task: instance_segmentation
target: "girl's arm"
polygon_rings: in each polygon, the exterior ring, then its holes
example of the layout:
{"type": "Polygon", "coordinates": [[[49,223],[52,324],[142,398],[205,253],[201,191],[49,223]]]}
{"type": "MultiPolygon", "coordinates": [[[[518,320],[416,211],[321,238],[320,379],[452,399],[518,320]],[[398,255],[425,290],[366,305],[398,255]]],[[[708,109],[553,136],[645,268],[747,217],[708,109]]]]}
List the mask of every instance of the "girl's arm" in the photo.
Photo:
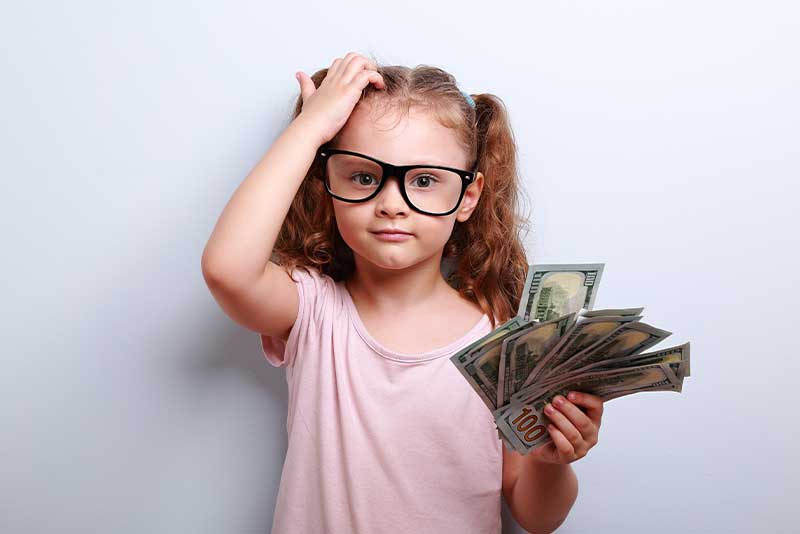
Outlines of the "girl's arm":
{"type": "Polygon", "coordinates": [[[524,530],[532,534],[550,534],[564,522],[577,497],[578,489],[577,478],[570,464],[554,464],[540,461],[530,454],[524,456],[516,452],[509,452],[503,445],[503,491],[504,497],[514,518],[524,530]]]}
{"type": "Polygon", "coordinates": [[[262,159],[237,189],[223,211],[203,252],[201,264],[205,280],[214,297],[226,313],[237,322],[252,330],[285,338],[296,319],[298,308],[298,295],[295,283],[282,268],[270,261],[273,248],[292,202],[314,159],[318,148],[333,138],[348,120],[366,85],[371,83],[382,89],[385,85],[375,63],[351,51],[343,58],[334,59],[318,89],[312,79],[301,71],[296,74],[301,87],[302,111],[272,145],[262,159]]]}
{"type": "Polygon", "coordinates": [[[552,423],[547,425],[552,441],[524,455],[503,448],[503,494],[516,520],[529,531],[535,534],[549,534],[565,520],[577,497],[578,489],[577,477],[569,464],[585,456],[589,450],[598,443],[604,401],[602,397],[585,392],[569,391],[566,398],[559,394],[554,397],[552,403],[548,402],[545,411],[552,423]]]}
{"type": "Polygon", "coordinates": [[[216,224],[203,252],[202,259],[203,272],[215,281],[233,286],[246,285],[262,275],[270,257],[279,232],[293,200],[315,156],[316,149],[322,144],[320,130],[301,114],[296,117],[271,146],[261,160],[239,186],[225,207],[216,224]]]}
{"type": "Polygon", "coordinates": [[[293,200],[315,156],[316,150],[324,141],[321,126],[300,113],[281,134],[235,192],[225,207],[203,251],[201,263],[204,278],[214,298],[229,316],[238,323],[252,330],[270,335],[285,337],[296,319],[298,297],[295,283],[280,267],[269,261],[279,232],[293,200]]]}

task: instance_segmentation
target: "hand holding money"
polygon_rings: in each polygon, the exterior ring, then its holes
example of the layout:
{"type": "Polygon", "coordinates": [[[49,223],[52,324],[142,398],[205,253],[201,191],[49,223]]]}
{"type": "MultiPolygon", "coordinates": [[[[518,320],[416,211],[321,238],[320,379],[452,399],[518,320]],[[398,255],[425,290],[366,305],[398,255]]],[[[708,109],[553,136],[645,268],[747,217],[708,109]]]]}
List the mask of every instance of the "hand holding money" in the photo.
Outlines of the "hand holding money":
{"type": "Polygon", "coordinates": [[[545,405],[545,413],[554,423],[546,425],[552,441],[542,446],[532,449],[530,456],[534,459],[548,463],[565,464],[575,461],[585,456],[589,450],[598,443],[603,407],[603,398],[583,392],[574,392],[570,391],[566,398],[559,395],[554,398],[552,404],[545,405]]]}
{"type": "Polygon", "coordinates": [[[451,360],[492,412],[498,429],[498,437],[504,440],[509,448],[523,454],[553,441],[546,426],[554,421],[545,411],[545,406],[558,395],[565,396],[571,391],[592,395],[604,401],[643,391],[681,391],[684,376],[689,376],[689,343],[645,354],[641,353],[672,334],[641,322],[643,308],[592,310],[604,264],[529,265],[517,315],[453,356],[451,360]]]}

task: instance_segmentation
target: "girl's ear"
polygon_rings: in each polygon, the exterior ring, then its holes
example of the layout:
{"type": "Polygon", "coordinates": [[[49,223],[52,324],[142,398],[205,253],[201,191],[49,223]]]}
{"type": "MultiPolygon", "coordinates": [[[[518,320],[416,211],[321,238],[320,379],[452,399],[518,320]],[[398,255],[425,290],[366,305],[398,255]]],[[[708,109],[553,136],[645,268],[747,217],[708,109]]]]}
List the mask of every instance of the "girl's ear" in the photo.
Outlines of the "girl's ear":
{"type": "Polygon", "coordinates": [[[457,212],[456,218],[458,222],[466,222],[476,207],[482,191],[484,183],[484,177],[481,172],[477,172],[474,181],[466,188],[462,201],[461,206],[457,212]]]}

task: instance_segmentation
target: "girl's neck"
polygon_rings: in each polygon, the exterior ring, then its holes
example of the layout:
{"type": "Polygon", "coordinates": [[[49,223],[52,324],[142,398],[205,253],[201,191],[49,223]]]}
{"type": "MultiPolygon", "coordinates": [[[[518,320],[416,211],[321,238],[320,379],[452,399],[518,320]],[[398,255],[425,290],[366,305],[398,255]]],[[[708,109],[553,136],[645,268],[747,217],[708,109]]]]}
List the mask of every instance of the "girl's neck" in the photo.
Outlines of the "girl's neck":
{"type": "Polygon", "coordinates": [[[345,283],[348,291],[353,299],[381,314],[386,313],[409,311],[433,300],[439,300],[455,290],[448,285],[441,272],[439,265],[433,262],[420,264],[401,270],[387,270],[361,264],[357,261],[357,267],[353,274],[345,283]]]}

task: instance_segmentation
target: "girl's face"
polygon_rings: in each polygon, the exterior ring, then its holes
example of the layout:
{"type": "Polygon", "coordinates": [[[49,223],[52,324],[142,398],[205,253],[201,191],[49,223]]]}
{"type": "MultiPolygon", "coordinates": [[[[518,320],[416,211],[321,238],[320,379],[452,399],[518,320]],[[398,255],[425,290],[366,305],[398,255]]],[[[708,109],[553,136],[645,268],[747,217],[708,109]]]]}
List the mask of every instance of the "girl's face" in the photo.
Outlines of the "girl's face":
{"type": "MultiPolygon", "coordinates": [[[[366,202],[348,203],[331,197],[338,228],[344,240],[353,250],[358,265],[359,257],[382,269],[403,269],[428,259],[435,259],[436,265],[440,264],[443,247],[451,236],[456,220],[462,222],[467,220],[477,204],[483,185],[482,173],[476,173],[475,179],[466,190],[457,211],[445,216],[424,215],[410,208],[403,199],[397,181],[389,179],[377,196],[366,202]],[[412,234],[409,238],[396,242],[379,239],[373,232],[390,227],[397,228],[412,234]]],[[[390,112],[378,119],[371,115],[371,107],[361,102],[354,109],[339,135],[335,148],[355,151],[395,165],[426,164],[447,166],[467,170],[467,155],[458,143],[454,132],[412,107],[408,117],[398,122],[398,113],[390,112]]]]}

